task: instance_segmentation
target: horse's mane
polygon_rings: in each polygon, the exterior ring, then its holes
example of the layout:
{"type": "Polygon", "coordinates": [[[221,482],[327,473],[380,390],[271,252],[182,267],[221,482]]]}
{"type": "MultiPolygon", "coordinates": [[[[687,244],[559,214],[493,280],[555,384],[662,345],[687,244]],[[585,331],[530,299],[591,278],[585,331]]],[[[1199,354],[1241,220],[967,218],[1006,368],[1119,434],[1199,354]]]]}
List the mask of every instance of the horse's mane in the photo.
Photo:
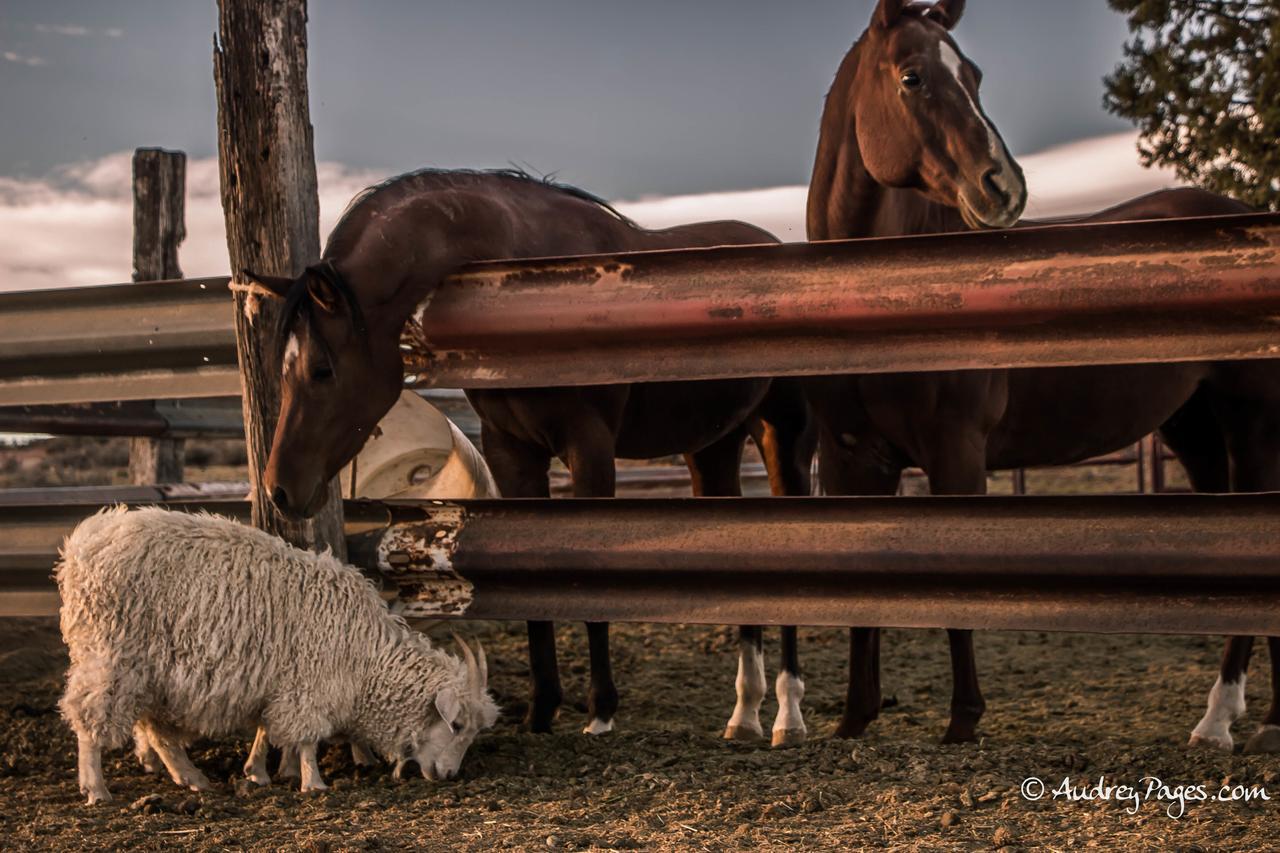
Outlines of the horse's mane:
{"type": "MultiPolygon", "coordinates": [[[[330,235],[338,233],[346,222],[375,197],[396,191],[409,192],[428,189],[430,184],[455,185],[463,180],[492,177],[524,182],[556,191],[592,204],[628,226],[639,230],[638,225],[600,197],[581,188],[556,181],[554,175],[538,177],[518,168],[484,170],[432,168],[428,167],[397,175],[364,189],[349,202],[330,235]]],[[[307,289],[307,274],[299,277],[286,295],[280,322],[279,341],[283,342],[297,321],[313,322],[312,308],[307,289]]],[[[322,261],[306,271],[323,279],[340,295],[348,310],[356,332],[363,338],[366,331],[358,302],[346,281],[329,260],[322,261]]]]}
{"type": "Polygon", "coordinates": [[[573,185],[556,181],[554,173],[538,177],[521,168],[514,167],[484,170],[474,169],[450,169],[425,167],[392,177],[364,189],[349,202],[333,229],[333,233],[338,232],[344,223],[366,203],[382,193],[396,190],[407,191],[423,188],[430,183],[445,185],[456,184],[463,180],[493,176],[549,188],[592,204],[603,210],[616,219],[633,228],[639,227],[635,222],[621,213],[608,202],[595,194],[573,185]]]}

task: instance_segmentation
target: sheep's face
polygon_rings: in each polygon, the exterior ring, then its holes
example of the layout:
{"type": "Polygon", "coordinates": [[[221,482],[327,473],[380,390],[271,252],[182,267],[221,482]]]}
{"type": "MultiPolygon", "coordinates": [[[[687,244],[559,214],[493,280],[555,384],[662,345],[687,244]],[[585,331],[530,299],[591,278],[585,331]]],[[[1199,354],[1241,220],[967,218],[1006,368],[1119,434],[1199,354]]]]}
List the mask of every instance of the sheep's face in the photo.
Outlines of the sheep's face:
{"type": "Polygon", "coordinates": [[[498,716],[497,706],[489,695],[483,692],[478,697],[461,695],[453,688],[445,688],[436,695],[434,710],[438,717],[426,728],[425,736],[414,741],[413,756],[420,768],[424,778],[442,780],[454,777],[459,769],[466,752],[480,731],[492,727],[498,716]]]}
{"type": "Polygon", "coordinates": [[[498,707],[487,690],[488,670],[484,650],[478,642],[474,651],[455,634],[465,665],[458,668],[455,678],[437,692],[431,706],[423,709],[424,721],[414,739],[409,753],[396,768],[398,777],[406,760],[411,758],[417,762],[424,777],[428,779],[449,779],[456,775],[467,750],[479,732],[493,726],[499,714],[498,707]]]}

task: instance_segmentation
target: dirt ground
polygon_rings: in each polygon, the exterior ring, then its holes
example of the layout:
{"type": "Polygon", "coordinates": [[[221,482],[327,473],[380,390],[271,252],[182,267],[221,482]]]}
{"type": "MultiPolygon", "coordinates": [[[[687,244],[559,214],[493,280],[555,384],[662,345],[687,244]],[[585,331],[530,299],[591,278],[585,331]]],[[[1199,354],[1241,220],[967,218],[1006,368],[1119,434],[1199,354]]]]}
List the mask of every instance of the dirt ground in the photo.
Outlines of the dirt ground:
{"type": "MultiPolygon", "coordinates": [[[[281,784],[259,790],[239,779],[247,744],[231,741],[198,745],[191,754],[218,787],[197,795],[145,774],[128,753],[113,753],[104,762],[114,802],[88,808],[76,790],[73,739],[55,711],[65,660],[53,620],[0,621],[0,833],[5,849],[121,849],[438,850],[743,849],[1072,850],[1080,849],[1249,850],[1272,848],[1280,799],[1280,763],[1274,757],[1217,754],[1184,746],[1215,673],[1220,640],[1201,638],[984,633],[976,641],[988,709],[977,746],[939,746],[950,693],[945,637],[939,632],[889,631],[884,639],[884,712],[865,739],[854,742],[830,738],[843,699],[846,638],[834,629],[801,632],[810,743],[788,751],[726,742],[718,736],[733,703],[735,631],[707,626],[616,626],[614,652],[622,703],[617,732],[595,739],[582,734],[587,659],[582,626],[561,626],[561,661],[567,699],[555,735],[533,737],[518,730],[527,688],[522,624],[466,624],[489,648],[493,688],[505,712],[496,729],[478,738],[457,781],[394,781],[387,768],[357,772],[343,747],[328,748],[322,763],[331,792],[304,796],[281,784]],[[1066,776],[1076,785],[1127,784],[1146,790],[1142,777],[1157,776],[1168,786],[1202,785],[1214,797],[1225,783],[1264,786],[1271,802],[1189,802],[1180,819],[1167,816],[1171,801],[1113,802],[1024,799],[1019,788],[1032,775],[1054,790],[1066,776]]],[[[1260,650],[1249,694],[1251,709],[1236,733],[1250,733],[1265,710],[1265,653],[1260,650]]],[[[776,632],[770,632],[770,662],[776,654],[776,632]]],[[[766,699],[766,728],[776,705],[766,699]]]]}

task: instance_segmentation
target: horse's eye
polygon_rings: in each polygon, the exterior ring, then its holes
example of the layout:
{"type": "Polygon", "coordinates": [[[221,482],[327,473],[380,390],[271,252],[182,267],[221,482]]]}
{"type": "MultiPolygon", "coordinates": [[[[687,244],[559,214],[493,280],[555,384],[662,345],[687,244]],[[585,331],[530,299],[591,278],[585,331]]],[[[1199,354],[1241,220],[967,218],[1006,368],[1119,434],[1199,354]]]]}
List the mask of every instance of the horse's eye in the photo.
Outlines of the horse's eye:
{"type": "Polygon", "coordinates": [[[328,365],[324,365],[316,368],[312,371],[311,377],[313,381],[320,382],[326,382],[332,379],[334,375],[333,369],[328,365]]]}
{"type": "Polygon", "coordinates": [[[911,91],[919,89],[922,84],[922,80],[919,74],[915,70],[903,72],[900,78],[900,82],[904,89],[911,91]]]}

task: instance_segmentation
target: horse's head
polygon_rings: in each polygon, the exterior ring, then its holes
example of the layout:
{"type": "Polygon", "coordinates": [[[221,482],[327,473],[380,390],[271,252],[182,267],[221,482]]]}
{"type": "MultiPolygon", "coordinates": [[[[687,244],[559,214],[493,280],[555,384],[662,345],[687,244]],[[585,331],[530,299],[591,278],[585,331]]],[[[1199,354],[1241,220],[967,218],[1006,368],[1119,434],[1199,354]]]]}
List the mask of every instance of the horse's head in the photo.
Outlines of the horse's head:
{"type": "Polygon", "coordinates": [[[964,0],[941,0],[933,4],[902,0],[880,0],[870,25],[859,44],[857,68],[846,93],[833,91],[831,97],[846,97],[856,129],[857,143],[866,169],[877,182],[887,186],[917,189],[935,202],[958,209],[968,226],[1006,227],[1016,223],[1026,203],[1026,188],[1023,173],[979,103],[980,70],[959,51],[949,33],[963,14],[964,0]]]}
{"type": "Polygon", "coordinates": [[[327,483],[359,452],[384,414],[395,404],[402,386],[403,368],[398,346],[400,317],[390,319],[376,307],[362,307],[346,279],[334,264],[324,261],[306,269],[297,279],[245,275],[284,300],[281,333],[281,405],[264,478],[265,490],[279,510],[290,517],[311,517],[325,500],[327,483]]]}

